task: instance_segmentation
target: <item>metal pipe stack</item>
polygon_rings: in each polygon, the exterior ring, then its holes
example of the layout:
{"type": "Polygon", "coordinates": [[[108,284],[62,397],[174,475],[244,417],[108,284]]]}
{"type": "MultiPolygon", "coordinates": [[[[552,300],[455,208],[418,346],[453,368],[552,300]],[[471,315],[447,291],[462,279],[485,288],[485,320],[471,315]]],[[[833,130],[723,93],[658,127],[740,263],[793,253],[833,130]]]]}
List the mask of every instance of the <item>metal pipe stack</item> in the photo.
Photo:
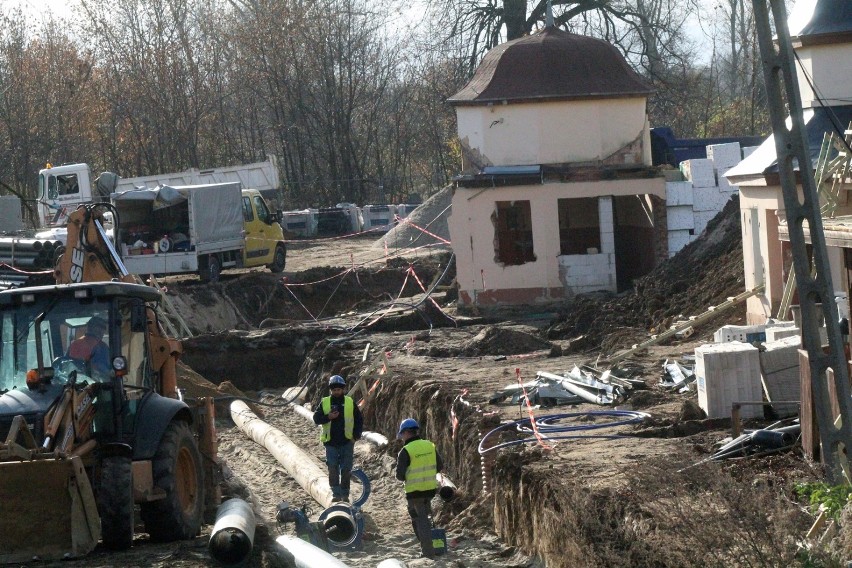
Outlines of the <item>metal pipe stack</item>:
{"type": "Polygon", "coordinates": [[[8,237],[0,237],[0,263],[25,270],[30,269],[49,269],[54,267],[54,251],[62,245],[61,241],[41,240],[30,238],[8,237]]]}

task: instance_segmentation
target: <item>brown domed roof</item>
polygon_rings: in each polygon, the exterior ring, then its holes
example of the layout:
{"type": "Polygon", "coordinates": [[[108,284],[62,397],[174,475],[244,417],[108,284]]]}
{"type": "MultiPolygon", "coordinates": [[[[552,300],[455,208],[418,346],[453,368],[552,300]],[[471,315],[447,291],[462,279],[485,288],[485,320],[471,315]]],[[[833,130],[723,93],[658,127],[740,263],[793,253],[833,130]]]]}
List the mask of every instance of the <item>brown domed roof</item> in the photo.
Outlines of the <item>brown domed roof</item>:
{"type": "Polygon", "coordinates": [[[513,102],[536,100],[548,100],[645,96],[654,91],[627,63],[614,46],[600,39],[569,33],[554,27],[548,27],[541,32],[499,45],[488,52],[468,84],[460,91],[448,99],[449,103],[457,105],[471,105],[506,101],[513,102]]]}

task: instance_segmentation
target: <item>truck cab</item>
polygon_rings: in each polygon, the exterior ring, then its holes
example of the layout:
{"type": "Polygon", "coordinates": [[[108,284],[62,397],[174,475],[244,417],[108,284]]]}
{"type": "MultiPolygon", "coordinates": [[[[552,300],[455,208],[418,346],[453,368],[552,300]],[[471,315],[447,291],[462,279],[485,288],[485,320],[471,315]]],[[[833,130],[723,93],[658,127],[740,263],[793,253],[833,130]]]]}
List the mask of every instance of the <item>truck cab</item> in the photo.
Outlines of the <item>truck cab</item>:
{"type": "Polygon", "coordinates": [[[93,201],[91,178],[91,172],[88,164],[80,163],[53,167],[49,166],[39,171],[38,207],[39,227],[64,227],[67,220],[67,216],[72,212],[82,203],[88,203],[93,201]]]}
{"type": "Polygon", "coordinates": [[[268,266],[272,272],[277,273],[283,271],[286,261],[286,247],[284,241],[283,229],[280,224],[281,214],[277,212],[272,212],[258,189],[242,189],[242,203],[245,235],[244,266],[248,267],[259,266],[268,266]]]}

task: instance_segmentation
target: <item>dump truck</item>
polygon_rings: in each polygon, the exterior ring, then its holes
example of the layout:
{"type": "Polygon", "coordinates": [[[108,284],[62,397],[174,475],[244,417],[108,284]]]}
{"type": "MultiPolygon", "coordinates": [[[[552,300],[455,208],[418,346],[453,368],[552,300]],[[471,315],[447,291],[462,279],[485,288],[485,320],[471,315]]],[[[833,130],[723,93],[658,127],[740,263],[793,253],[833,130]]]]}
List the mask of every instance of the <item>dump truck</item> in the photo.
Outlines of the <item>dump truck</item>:
{"type": "Polygon", "coordinates": [[[239,182],[186,186],[160,186],[149,189],[138,189],[112,194],[110,198],[123,227],[113,233],[127,268],[132,274],[163,274],[198,273],[203,281],[217,281],[223,268],[265,266],[275,273],[283,272],[286,260],[286,245],[278,214],[271,211],[257,189],[241,189],[239,182]]]}
{"type": "Polygon", "coordinates": [[[109,201],[110,195],[136,189],[150,189],[160,186],[186,186],[238,182],[242,187],[260,190],[271,190],[279,188],[279,173],[275,156],[269,156],[266,161],[237,166],[203,169],[192,168],[185,171],[127,178],[123,178],[111,172],[104,172],[93,178],[90,166],[85,163],[65,164],[58,166],[49,165],[39,171],[37,200],[38,204],[38,223],[41,228],[59,227],[64,228],[67,216],[81,204],[109,201]]]}
{"type": "Polygon", "coordinates": [[[103,229],[103,212],[110,204],[82,205],[69,216],[67,248],[55,267],[55,285],[19,288],[0,292],[0,514],[0,563],[82,557],[101,541],[105,548],[121,550],[132,546],[135,505],[139,505],[143,523],[152,540],[163,541],[193,538],[199,533],[204,514],[218,506],[218,464],[212,399],[185,400],[177,388],[176,360],[181,351],[180,343],[165,336],[159,321],[160,291],[133,281],[103,229]],[[89,351],[105,356],[105,366],[73,347],[78,342],[96,344],[89,351]],[[93,337],[96,321],[103,337],[93,337]]]}

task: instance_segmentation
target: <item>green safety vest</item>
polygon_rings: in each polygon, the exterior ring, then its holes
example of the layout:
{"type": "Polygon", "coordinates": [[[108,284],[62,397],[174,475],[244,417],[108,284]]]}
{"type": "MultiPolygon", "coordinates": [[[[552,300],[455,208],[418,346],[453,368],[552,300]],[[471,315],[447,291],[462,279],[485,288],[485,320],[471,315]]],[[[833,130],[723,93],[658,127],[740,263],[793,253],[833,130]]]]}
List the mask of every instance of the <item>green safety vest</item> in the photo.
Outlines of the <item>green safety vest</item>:
{"type": "MultiPolygon", "coordinates": [[[[344,396],[344,431],[345,435],[348,440],[353,440],[354,436],[354,402],[352,398],[348,396],[344,396]]],[[[329,442],[331,438],[331,421],[322,424],[321,443],[329,442]]],[[[328,415],[331,410],[331,396],[323,398],[321,403],[324,414],[328,415]]]]}
{"type": "Polygon", "coordinates": [[[405,489],[406,493],[421,491],[436,490],[438,485],[436,480],[437,468],[437,459],[435,445],[428,440],[418,439],[410,442],[404,446],[410,457],[410,463],[406,473],[405,489]]]}

